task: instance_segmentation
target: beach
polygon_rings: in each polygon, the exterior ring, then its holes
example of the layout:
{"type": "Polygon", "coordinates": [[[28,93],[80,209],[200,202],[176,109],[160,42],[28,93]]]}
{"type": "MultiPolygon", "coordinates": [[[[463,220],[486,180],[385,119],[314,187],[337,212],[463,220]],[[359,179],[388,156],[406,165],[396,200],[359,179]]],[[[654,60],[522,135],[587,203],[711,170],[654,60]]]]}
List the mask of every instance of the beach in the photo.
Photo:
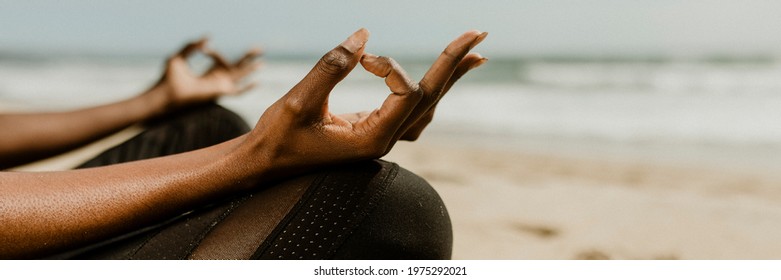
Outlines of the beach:
{"type": "Polygon", "coordinates": [[[429,136],[413,144],[399,144],[387,157],[427,179],[443,197],[454,223],[454,259],[756,259],[781,259],[781,245],[774,241],[781,232],[781,180],[771,173],[736,171],[732,168],[707,168],[669,163],[652,163],[629,157],[621,159],[608,159],[596,157],[576,157],[552,153],[542,154],[528,150],[502,150],[465,143],[446,137],[429,136]]]}

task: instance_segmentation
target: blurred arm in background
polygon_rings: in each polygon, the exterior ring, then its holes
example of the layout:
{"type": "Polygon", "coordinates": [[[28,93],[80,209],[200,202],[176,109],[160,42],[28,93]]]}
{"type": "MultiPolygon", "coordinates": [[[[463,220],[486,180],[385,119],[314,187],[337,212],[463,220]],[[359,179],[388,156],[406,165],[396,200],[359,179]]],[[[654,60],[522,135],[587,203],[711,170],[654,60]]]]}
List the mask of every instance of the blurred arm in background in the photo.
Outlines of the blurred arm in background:
{"type": "Polygon", "coordinates": [[[132,98],[105,105],[65,112],[0,114],[0,130],[5,137],[0,137],[0,170],[46,158],[71,150],[90,143],[130,126],[188,106],[214,101],[220,96],[240,94],[252,88],[253,84],[241,85],[241,80],[257,69],[260,64],[254,60],[261,52],[257,49],[251,50],[234,63],[230,63],[214,51],[206,48],[206,38],[190,43],[168,59],[163,75],[157,83],[146,91],[132,98]],[[200,77],[193,73],[187,65],[187,57],[200,50],[213,59],[213,66],[200,77]]]}

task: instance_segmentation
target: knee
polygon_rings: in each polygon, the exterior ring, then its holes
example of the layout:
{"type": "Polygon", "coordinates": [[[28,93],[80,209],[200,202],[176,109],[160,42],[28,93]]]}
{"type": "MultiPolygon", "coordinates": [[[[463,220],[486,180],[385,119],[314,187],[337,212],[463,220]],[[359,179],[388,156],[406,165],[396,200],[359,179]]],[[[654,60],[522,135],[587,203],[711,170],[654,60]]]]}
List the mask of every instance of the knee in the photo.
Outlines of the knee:
{"type": "Polygon", "coordinates": [[[219,134],[229,137],[236,137],[246,132],[250,129],[246,122],[239,116],[235,113],[215,103],[207,103],[201,105],[190,107],[158,118],[151,121],[147,124],[151,130],[158,129],[176,129],[193,134],[201,135],[212,132],[220,132],[219,134]]]}
{"type": "Polygon", "coordinates": [[[152,141],[157,141],[163,146],[177,147],[170,153],[177,153],[211,146],[237,137],[249,131],[249,127],[240,116],[225,108],[213,103],[209,103],[184,110],[157,119],[147,124],[147,131],[143,134],[152,141]]]}
{"type": "Polygon", "coordinates": [[[207,147],[235,138],[249,131],[249,126],[236,114],[214,103],[194,107],[152,120],[144,124],[146,130],[133,138],[100,154],[96,157],[82,164],[78,168],[93,167],[164,156],[185,152],[207,147]]]}
{"type": "Polygon", "coordinates": [[[354,259],[450,259],[452,251],[452,226],[446,207],[437,192],[424,179],[405,169],[397,167],[398,171],[396,176],[388,182],[383,195],[378,201],[376,206],[342,246],[335,258],[354,259]]]}

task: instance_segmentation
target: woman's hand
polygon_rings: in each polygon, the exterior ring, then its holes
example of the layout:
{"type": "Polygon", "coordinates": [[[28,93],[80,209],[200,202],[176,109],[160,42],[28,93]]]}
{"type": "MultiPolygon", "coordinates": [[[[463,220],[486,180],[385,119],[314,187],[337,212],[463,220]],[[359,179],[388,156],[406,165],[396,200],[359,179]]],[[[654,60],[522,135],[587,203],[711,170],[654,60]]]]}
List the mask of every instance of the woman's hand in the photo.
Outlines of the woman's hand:
{"type": "Polygon", "coordinates": [[[260,67],[260,63],[253,60],[261,54],[260,49],[252,49],[234,63],[230,63],[214,50],[206,48],[207,39],[200,39],[187,45],[167,60],[165,72],[161,78],[150,93],[159,94],[165,98],[166,109],[174,109],[193,104],[208,102],[225,95],[237,95],[249,90],[256,84],[241,84],[242,80],[254,71],[260,67]],[[200,51],[209,56],[213,62],[212,67],[203,74],[199,76],[192,72],[187,62],[188,57],[197,51],[200,51]]]}
{"type": "Polygon", "coordinates": [[[451,43],[435,62],[419,83],[413,82],[399,65],[391,59],[363,53],[369,34],[364,28],[356,32],[340,45],[322,57],[311,71],[285,95],[265,111],[254,129],[239,148],[239,154],[248,157],[260,155],[256,158],[249,158],[251,169],[268,171],[258,175],[266,178],[284,176],[302,172],[318,166],[380,157],[386,154],[398,139],[411,139],[416,137],[430,120],[434,106],[453,83],[470,69],[480,65],[485,61],[479,54],[467,54],[470,50],[484,39],[487,34],[476,31],[466,32],[451,43]],[[383,78],[392,92],[380,108],[364,114],[333,115],[328,108],[328,98],[331,91],[359,62],[369,71],[383,78]]]}

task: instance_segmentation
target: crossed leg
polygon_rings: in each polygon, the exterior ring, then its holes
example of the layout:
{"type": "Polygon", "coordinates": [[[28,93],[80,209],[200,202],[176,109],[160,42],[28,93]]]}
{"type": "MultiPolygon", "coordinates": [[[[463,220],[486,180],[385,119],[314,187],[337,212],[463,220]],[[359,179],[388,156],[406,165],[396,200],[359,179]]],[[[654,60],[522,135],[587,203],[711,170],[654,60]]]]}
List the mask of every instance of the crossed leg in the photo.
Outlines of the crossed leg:
{"type": "MultiPolygon", "coordinates": [[[[98,259],[449,259],[452,251],[452,233],[450,221],[446,208],[438,195],[425,180],[395,164],[379,160],[375,160],[334,167],[281,182],[259,187],[254,191],[188,212],[163,223],[90,246],[58,255],[53,258],[98,259]]],[[[225,141],[247,132],[249,128],[239,116],[217,105],[208,105],[180,113],[167,119],[154,122],[147,131],[83,164],[82,168],[99,166],[167,155],[205,147],[225,141]]]]}

